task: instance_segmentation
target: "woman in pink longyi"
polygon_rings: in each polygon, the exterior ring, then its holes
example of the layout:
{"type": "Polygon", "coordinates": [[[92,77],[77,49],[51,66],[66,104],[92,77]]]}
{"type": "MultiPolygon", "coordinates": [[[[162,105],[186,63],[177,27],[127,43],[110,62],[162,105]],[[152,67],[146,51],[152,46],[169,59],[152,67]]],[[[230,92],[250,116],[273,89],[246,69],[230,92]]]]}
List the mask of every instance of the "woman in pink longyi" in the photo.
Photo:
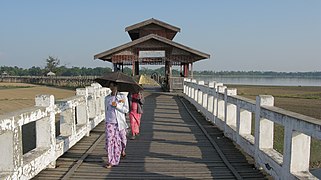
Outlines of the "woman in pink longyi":
{"type": "Polygon", "coordinates": [[[144,99],[142,94],[140,93],[134,93],[136,94],[132,94],[131,99],[132,104],[131,105],[131,110],[129,116],[131,128],[132,134],[131,140],[132,138],[132,140],[136,138],[137,135],[139,135],[140,131],[139,132],[140,126],[140,122],[143,111],[142,110],[142,106],[144,102],[144,99]]]}

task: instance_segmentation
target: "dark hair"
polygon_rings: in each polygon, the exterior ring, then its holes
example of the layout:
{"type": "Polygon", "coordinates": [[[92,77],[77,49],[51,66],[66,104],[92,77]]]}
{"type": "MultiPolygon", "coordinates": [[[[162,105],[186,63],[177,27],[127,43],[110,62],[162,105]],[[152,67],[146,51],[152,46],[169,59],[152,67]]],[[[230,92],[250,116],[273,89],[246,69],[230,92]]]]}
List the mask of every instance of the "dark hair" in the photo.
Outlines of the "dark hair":
{"type": "Polygon", "coordinates": [[[112,86],[117,86],[117,82],[113,81],[110,81],[109,83],[109,87],[112,83],[114,85],[112,86]]]}

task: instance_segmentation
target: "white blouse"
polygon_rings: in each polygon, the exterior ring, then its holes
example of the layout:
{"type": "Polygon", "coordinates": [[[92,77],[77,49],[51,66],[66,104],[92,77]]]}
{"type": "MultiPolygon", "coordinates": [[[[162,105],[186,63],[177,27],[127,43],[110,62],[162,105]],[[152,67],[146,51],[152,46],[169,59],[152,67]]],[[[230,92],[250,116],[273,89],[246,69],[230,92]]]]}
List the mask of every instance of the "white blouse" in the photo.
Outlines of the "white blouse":
{"type": "Polygon", "coordinates": [[[125,129],[129,127],[128,126],[126,122],[125,113],[128,113],[129,111],[128,99],[126,95],[123,94],[118,92],[116,96],[112,96],[110,93],[109,95],[105,97],[105,119],[106,123],[118,123],[118,126],[119,130],[125,129]],[[114,100],[116,103],[116,107],[115,107],[111,105],[114,100]]]}

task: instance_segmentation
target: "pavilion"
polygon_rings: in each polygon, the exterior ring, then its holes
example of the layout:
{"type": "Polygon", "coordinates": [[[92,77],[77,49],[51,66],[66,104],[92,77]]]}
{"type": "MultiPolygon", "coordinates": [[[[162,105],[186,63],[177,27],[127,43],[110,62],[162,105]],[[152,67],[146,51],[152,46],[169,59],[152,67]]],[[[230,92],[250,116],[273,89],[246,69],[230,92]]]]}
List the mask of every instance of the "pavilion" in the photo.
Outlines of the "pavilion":
{"type": "Polygon", "coordinates": [[[139,65],[165,65],[165,85],[169,91],[175,89],[175,84],[180,84],[176,82],[182,82],[183,77],[189,77],[193,76],[193,63],[203,59],[209,59],[210,55],[191,48],[173,41],[173,39],[178,32],[180,32],[180,28],[171,25],[153,18],[152,18],[145,21],[126,27],[125,30],[129,35],[132,41],[108,50],[95,55],[94,58],[113,63],[114,71],[122,70],[124,65],[132,66],[133,75],[139,75],[139,65]],[[181,77],[172,77],[172,66],[180,66],[181,77]]]}

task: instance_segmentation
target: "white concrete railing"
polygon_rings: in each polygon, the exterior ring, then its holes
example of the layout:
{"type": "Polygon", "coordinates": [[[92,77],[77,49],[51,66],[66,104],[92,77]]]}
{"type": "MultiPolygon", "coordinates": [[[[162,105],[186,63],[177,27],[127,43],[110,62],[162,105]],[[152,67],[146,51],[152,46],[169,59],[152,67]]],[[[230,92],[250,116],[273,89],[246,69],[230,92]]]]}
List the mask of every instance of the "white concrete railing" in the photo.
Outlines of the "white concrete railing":
{"type": "Polygon", "coordinates": [[[245,98],[237,95],[237,89],[229,89],[221,83],[214,82],[210,82],[208,86],[204,85],[204,81],[199,81],[188,79],[184,79],[184,96],[209,120],[218,126],[224,133],[228,137],[240,145],[243,150],[255,159],[256,166],[263,169],[276,179],[318,179],[309,172],[310,146],[311,137],[321,140],[321,121],[316,119],[292,112],[284,110],[280,108],[274,107],[274,100],[273,96],[267,95],[263,95],[257,96],[256,101],[245,98]],[[284,127],[284,144],[283,155],[277,152],[273,147],[274,122],[284,127]],[[251,133],[252,114],[255,115],[254,137],[251,133]]]}
{"type": "Polygon", "coordinates": [[[87,136],[92,129],[104,119],[104,97],[111,92],[108,88],[102,88],[98,83],[94,83],[90,86],[85,88],[78,88],[75,96],[55,102],[53,95],[38,95],[35,99],[35,107],[31,109],[27,109],[15,113],[11,113],[0,117],[0,179],[29,179],[35,176],[42,170],[48,167],[54,169],[56,159],[79,141],[82,137],[87,136]],[[24,154],[22,150],[22,126],[31,122],[36,122],[36,148],[24,154]],[[56,137],[55,126],[55,114],[60,114],[60,135],[56,137]]]}

